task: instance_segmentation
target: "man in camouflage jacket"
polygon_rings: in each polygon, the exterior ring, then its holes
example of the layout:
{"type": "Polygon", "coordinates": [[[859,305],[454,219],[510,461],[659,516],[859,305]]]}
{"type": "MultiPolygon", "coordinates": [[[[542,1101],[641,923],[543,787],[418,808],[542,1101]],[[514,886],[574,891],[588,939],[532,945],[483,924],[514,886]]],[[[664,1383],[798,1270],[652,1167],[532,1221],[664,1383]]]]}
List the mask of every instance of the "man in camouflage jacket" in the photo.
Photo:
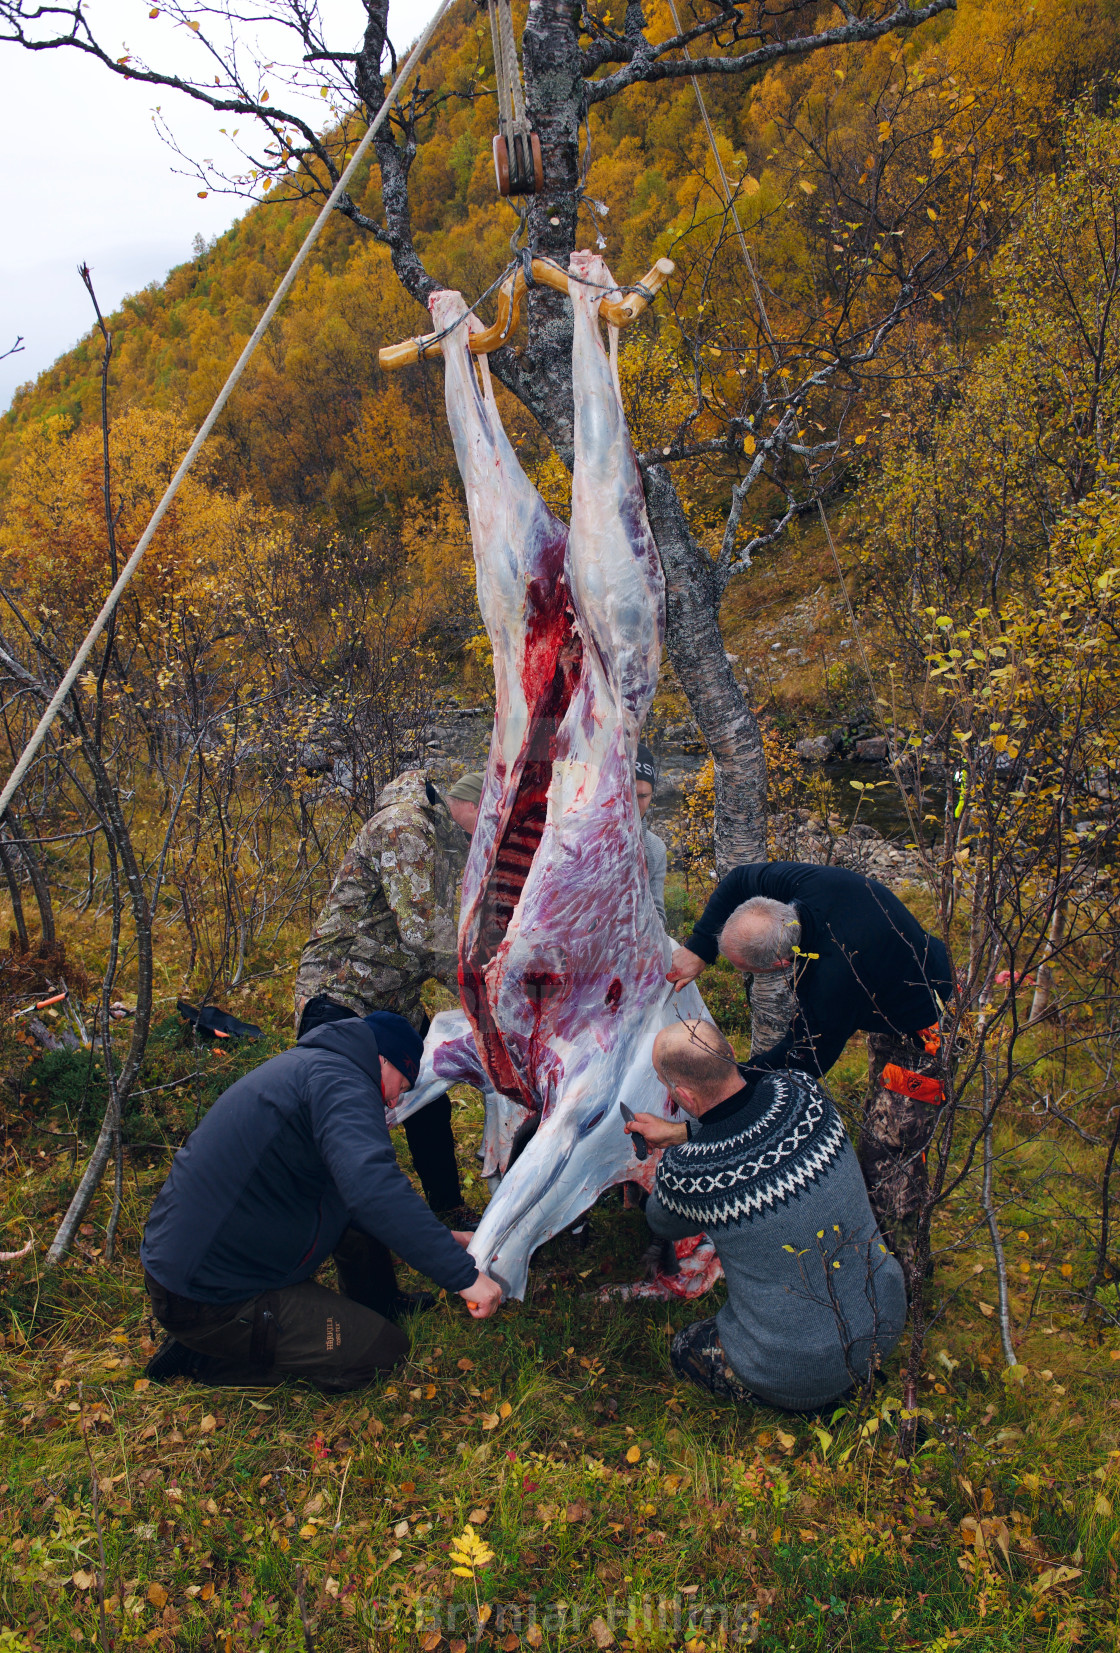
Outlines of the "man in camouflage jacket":
{"type": "MultiPolygon", "coordinates": [[[[429,1023],[420,998],[424,983],[433,976],[457,994],[457,902],[470,841],[422,771],[410,769],[394,779],[378,796],[376,813],[360,829],[343,860],[326,903],[304,948],[295,982],[295,1023],[302,1034],[319,1023],[390,1010],[404,1017],[423,1036],[429,1023]]],[[[443,1215],[463,1216],[451,1121],[450,1096],[435,1099],[405,1123],[406,1138],[429,1205],[443,1215]]]]}

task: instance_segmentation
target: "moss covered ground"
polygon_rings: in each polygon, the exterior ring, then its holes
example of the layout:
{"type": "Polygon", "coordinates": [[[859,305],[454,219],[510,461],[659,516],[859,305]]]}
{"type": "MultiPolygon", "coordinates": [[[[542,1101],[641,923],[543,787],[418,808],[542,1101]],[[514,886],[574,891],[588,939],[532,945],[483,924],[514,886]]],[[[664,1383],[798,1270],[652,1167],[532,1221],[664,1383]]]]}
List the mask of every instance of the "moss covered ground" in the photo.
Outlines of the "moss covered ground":
{"type": "MultiPolygon", "coordinates": [[[[285,977],[250,984],[230,1005],[266,1028],[263,1044],[196,1049],[174,1015],[158,1022],[127,1131],[124,1209],[116,1258],[103,1256],[111,1188],[103,1188],[65,1265],[44,1278],[40,1257],[74,1185],[75,1142],[88,1142],[99,1100],[86,1056],[10,1063],[4,1166],[7,1246],[35,1233],[36,1254],[0,1269],[0,1647],[11,1653],[78,1648],[397,1650],[559,1648],[841,1650],[970,1648],[980,1653],[1116,1647],[1120,1412],[1120,1335],[1101,1316],[1085,1319],[1075,1288],[1088,1272],[1087,1231],[1077,1219],[1078,1165],[1008,1121],[1000,1193],[1013,1282],[1017,1366],[1005,1369],[995,1328],[991,1256],[963,1199],[938,1217],[938,1260],[927,1290],[936,1313],[923,1361],[921,1446],[910,1461],[898,1455],[899,1350],[869,1402],[812,1418],[721,1405],[675,1381],[666,1356],[672,1331],[715,1306],[618,1300],[603,1289],[640,1278],[646,1237],[642,1215],[609,1195],[594,1210],[585,1247],[564,1235],[537,1253],[526,1300],[475,1324],[455,1297],[415,1320],[409,1363],[377,1388],[330,1400],[296,1383],[262,1391],[151,1386],[142,1374],[153,1344],[138,1259],[139,1233],[174,1146],[232,1077],[289,1041],[285,977]]],[[[455,1125],[468,1201],[481,1211],[487,1191],[476,1175],[483,1116],[473,1092],[457,1093],[455,1125]]],[[[832,1077],[841,1108],[854,1119],[866,1067],[854,1044],[832,1077]]],[[[736,981],[713,976],[708,998],[736,1037],[742,1036],[736,981]]]]}

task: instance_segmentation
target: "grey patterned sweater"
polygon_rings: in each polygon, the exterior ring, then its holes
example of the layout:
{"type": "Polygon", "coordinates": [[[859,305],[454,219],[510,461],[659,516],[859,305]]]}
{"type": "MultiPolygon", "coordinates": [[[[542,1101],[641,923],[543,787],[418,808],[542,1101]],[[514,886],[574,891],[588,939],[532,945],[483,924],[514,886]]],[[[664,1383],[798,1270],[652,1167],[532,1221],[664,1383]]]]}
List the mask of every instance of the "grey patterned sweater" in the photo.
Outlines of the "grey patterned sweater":
{"type": "Polygon", "coordinates": [[[851,1142],[831,1100],[819,1082],[796,1070],[765,1075],[702,1117],[691,1139],[664,1152],[645,1215],[654,1234],[674,1240],[705,1231],[715,1246],[727,1279],[728,1301],[716,1316],[721,1343],[736,1374],[761,1400],[786,1409],[814,1409],[829,1403],[867,1375],[873,1349],[883,1357],[894,1349],[906,1320],[906,1297],[901,1267],[881,1239],[851,1142]]]}

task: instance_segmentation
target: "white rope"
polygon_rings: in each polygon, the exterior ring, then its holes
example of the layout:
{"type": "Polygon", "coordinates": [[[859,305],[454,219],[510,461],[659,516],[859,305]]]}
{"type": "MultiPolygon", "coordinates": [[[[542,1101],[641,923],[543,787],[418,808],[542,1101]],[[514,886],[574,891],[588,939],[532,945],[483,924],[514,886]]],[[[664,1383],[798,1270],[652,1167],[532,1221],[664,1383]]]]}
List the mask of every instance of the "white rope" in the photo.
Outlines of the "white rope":
{"type": "Polygon", "coordinates": [[[255,352],[270,323],[394,103],[414,73],[435,32],[455,0],[444,0],[420,37],[314,223],[181,462],[142,535],[43,714],[0,795],[0,818],[6,811],[110,617],[130,581],[174,497],[255,352]]]}
{"type": "Polygon", "coordinates": [[[488,0],[493,42],[499,103],[499,123],[508,141],[515,132],[523,134],[528,131],[518,57],[514,32],[510,0],[488,0]]]}
{"type": "Polygon", "coordinates": [[[499,128],[503,135],[508,133],[512,125],[513,118],[509,79],[504,59],[503,38],[496,0],[489,0],[489,12],[492,36],[499,117],[499,128]]]}
{"type": "Polygon", "coordinates": [[[498,0],[499,12],[504,44],[504,53],[512,97],[514,130],[522,130],[525,126],[525,112],[519,64],[514,33],[510,0],[498,0]]]}

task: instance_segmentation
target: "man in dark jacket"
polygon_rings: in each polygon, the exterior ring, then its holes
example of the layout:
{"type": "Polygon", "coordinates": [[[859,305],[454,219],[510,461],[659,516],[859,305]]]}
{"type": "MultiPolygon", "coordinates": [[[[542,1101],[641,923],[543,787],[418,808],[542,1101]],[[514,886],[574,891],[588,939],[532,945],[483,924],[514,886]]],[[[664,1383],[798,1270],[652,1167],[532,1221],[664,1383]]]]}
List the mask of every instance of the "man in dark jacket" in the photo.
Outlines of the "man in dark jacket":
{"type": "Polygon", "coordinates": [[[718,885],[685,946],[675,950],[668,979],[681,988],[715,960],[720,951],[745,975],[780,972],[789,983],[789,1024],[784,1036],[771,1048],[751,1057],[751,1071],[801,1070],[817,1077],[828,1073],[857,1029],[868,1033],[870,1082],[858,1154],[878,1220],[902,1255],[925,1191],[924,1153],[936,1123],[936,1104],[941,1100],[939,1016],[954,987],[949,959],[941,939],[930,936],[896,896],[875,880],[851,870],[790,862],[750,864],[733,870],[718,885]]]}
{"type": "Polygon", "coordinates": [[[385,1012],[320,1027],[228,1088],[180,1150],[149,1217],[140,1252],[154,1313],[171,1335],[148,1366],[149,1376],[160,1382],[181,1374],[211,1384],[268,1384],[299,1375],[332,1392],[358,1387],[405,1355],[409,1339],[393,1322],[411,1303],[398,1294],[389,1247],[443,1288],[463,1295],[477,1319],[495,1312],[501,1289],[478,1270],[465,1248],[469,1235],[449,1232],[414,1190],[396,1162],[384,1111],[415,1081],[423,1042],[403,1018],[385,1012]],[[315,1271],[334,1254],[342,1295],[314,1284],[315,1271]]]}

